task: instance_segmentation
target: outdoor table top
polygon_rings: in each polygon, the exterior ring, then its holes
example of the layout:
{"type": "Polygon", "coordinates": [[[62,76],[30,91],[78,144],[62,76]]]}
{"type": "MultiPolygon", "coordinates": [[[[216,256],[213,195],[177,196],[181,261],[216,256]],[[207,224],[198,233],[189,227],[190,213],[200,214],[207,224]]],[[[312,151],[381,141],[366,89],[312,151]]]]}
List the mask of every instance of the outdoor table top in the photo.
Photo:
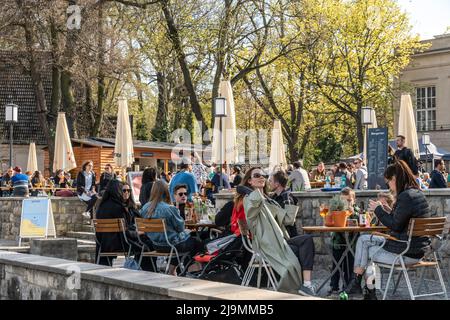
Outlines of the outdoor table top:
{"type": "MultiPolygon", "coordinates": [[[[64,190],[75,191],[78,189],[74,188],[68,188],[50,187],[33,187],[28,189],[33,190],[41,190],[45,191],[60,190],[64,190]]],[[[11,187],[1,187],[0,189],[3,191],[13,190],[15,188],[11,187]]]]}
{"type": "Polygon", "coordinates": [[[212,222],[199,222],[195,223],[191,222],[185,222],[185,227],[190,229],[205,228],[213,228],[218,227],[212,222]]]}
{"type": "Polygon", "coordinates": [[[386,231],[389,229],[388,228],[384,226],[358,227],[360,226],[344,227],[336,227],[316,226],[312,226],[306,227],[306,226],[301,228],[307,233],[311,233],[318,232],[316,233],[337,232],[367,232],[386,231]]]}

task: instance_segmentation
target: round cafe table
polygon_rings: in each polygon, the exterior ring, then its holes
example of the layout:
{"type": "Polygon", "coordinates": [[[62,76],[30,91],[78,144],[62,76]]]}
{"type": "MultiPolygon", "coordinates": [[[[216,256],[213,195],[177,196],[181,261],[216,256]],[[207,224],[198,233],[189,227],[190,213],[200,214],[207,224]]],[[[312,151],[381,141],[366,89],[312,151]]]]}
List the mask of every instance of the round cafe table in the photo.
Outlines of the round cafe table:
{"type": "Polygon", "coordinates": [[[335,267],[331,272],[331,273],[323,282],[318,288],[317,291],[318,293],[324,287],[335,273],[339,272],[342,280],[346,286],[342,265],[347,258],[348,254],[352,254],[353,258],[355,254],[353,250],[353,246],[357,238],[358,237],[353,237],[350,241],[350,234],[355,233],[359,233],[363,232],[365,233],[384,232],[388,231],[388,228],[383,226],[374,226],[366,227],[362,226],[342,227],[311,226],[306,226],[302,228],[305,233],[319,233],[321,239],[322,247],[326,248],[326,250],[331,259],[334,263],[335,267]],[[341,257],[338,261],[334,258],[332,248],[325,243],[325,234],[331,232],[343,233],[346,242],[344,251],[341,257]]]}

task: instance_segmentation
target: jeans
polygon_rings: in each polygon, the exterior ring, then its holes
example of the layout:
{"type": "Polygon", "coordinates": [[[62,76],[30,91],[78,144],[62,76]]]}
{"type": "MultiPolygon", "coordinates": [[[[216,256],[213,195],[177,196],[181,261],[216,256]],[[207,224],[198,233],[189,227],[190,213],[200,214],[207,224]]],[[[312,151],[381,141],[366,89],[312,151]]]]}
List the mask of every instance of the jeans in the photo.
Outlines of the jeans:
{"type": "MultiPolygon", "coordinates": [[[[194,256],[199,253],[203,251],[204,251],[204,244],[199,240],[193,237],[189,237],[188,239],[182,242],[175,245],[175,247],[180,255],[182,253],[188,252],[187,258],[188,260],[193,259],[194,256]]],[[[161,252],[165,252],[169,253],[171,249],[169,246],[163,246],[153,245],[153,247],[157,250],[161,252]]],[[[177,266],[178,262],[176,258],[172,258],[171,264],[177,266]]]]}
{"type": "MultiPolygon", "coordinates": [[[[372,261],[385,264],[392,264],[398,255],[394,253],[389,252],[380,247],[385,243],[385,238],[378,236],[374,236],[368,234],[362,235],[358,238],[355,254],[355,267],[366,268],[369,263],[369,259],[372,259],[372,261]]],[[[403,257],[405,264],[412,264],[416,263],[420,261],[420,259],[415,259],[404,256],[403,257]]],[[[400,261],[396,260],[396,265],[400,265],[400,261]]]]}

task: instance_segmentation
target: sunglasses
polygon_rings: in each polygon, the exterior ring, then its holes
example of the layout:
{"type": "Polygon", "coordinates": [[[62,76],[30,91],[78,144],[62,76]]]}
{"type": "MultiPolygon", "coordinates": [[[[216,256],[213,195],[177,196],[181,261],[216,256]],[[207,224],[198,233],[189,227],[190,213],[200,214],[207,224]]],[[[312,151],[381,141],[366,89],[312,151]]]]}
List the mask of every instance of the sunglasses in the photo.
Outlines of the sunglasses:
{"type": "Polygon", "coordinates": [[[125,194],[125,192],[129,192],[132,190],[128,189],[122,189],[122,190],[125,194]]]}
{"type": "Polygon", "coordinates": [[[178,196],[182,197],[180,196],[186,196],[189,194],[186,192],[184,193],[178,193],[178,196]]]}
{"type": "Polygon", "coordinates": [[[259,173],[254,173],[253,175],[252,173],[252,178],[259,179],[259,178],[263,178],[267,179],[268,177],[268,175],[259,173]]]}

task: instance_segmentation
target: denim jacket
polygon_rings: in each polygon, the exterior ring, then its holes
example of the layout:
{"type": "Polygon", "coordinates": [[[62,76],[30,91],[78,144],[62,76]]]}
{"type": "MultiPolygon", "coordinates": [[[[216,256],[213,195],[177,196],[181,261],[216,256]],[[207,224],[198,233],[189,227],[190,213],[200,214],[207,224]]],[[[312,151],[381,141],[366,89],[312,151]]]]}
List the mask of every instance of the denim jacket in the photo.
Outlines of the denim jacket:
{"type": "MultiPolygon", "coordinates": [[[[190,236],[189,233],[185,231],[185,226],[184,221],[180,215],[179,210],[175,207],[166,203],[162,202],[158,203],[152,216],[151,217],[147,216],[148,207],[150,206],[150,202],[149,202],[143,206],[139,214],[144,218],[161,219],[165,219],[166,226],[167,230],[167,234],[169,241],[172,245],[176,245],[187,240],[190,236]]],[[[155,245],[160,246],[167,246],[167,244],[164,233],[148,233],[146,234],[155,245]]]]}

